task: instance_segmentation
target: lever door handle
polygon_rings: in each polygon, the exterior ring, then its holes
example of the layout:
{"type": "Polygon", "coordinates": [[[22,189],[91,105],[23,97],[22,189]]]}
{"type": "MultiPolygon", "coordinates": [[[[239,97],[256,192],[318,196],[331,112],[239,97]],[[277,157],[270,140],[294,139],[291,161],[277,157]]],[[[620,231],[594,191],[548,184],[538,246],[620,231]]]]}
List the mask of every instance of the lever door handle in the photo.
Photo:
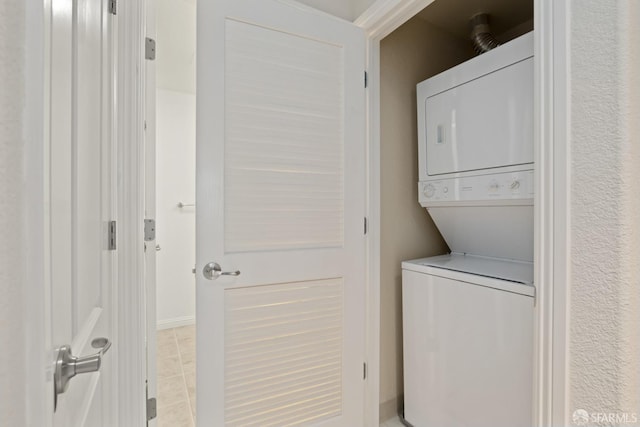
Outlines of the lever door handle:
{"type": "Polygon", "coordinates": [[[92,341],[91,346],[100,350],[96,353],[91,355],[81,357],[73,356],[70,345],[64,345],[57,350],[58,354],[55,366],[54,374],[55,392],[55,401],[57,404],[57,396],[63,393],[68,389],[69,381],[78,374],[94,372],[100,370],[103,355],[109,350],[111,343],[107,338],[97,338],[92,341]]]}
{"type": "Polygon", "coordinates": [[[242,273],[238,270],[229,272],[223,272],[219,264],[214,262],[209,262],[203,269],[203,276],[209,280],[215,280],[221,276],[238,276],[242,273]]]}
{"type": "Polygon", "coordinates": [[[238,270],[231,272],[221,272],[220,275],[234,276],[238,276],[242,273],[238,270]]]}

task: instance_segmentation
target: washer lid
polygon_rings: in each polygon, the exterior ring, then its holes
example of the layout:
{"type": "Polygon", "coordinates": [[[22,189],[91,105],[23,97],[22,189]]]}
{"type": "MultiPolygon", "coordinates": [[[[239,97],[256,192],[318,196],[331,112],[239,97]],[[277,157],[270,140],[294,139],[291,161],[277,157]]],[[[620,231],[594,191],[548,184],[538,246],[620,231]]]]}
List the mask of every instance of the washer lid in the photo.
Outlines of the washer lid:
{"type": "MultiPolygon", "coordinates": [[[[435,224],[453,253],[462,254],[473,254],[481,259],[516,260],[525,262],[530,264],[533,260],[534,244],[533,218],[534,214],[533,206],[458,206],[430,207],[428,211],[435,224]]],[[[456,268],[469,269],[474,269],[476,264],[472,261],[468,262],[455,258],[452,262],[456,268]]],[[[498,262],[495,266],[489,267],[491,276],[500,277],[503,273],[502,262],[498,262]]],[[[506,271],[511,271],[511,267],[505,267],[506,271]]],[[[480,266],[482,272],[486,267],[480,266]]],[[[516,281],[521,281],[520,275],[516,281]]]]}
{"type": "Polygon", "coordinates": [[[485,257],[466,254],[452,253],[451,254],[403,262],[403,268],[411,269],[412,266],[423,266],[470,274],[529,285],[533,285],[533,263],[527,262],[485,257]]]}

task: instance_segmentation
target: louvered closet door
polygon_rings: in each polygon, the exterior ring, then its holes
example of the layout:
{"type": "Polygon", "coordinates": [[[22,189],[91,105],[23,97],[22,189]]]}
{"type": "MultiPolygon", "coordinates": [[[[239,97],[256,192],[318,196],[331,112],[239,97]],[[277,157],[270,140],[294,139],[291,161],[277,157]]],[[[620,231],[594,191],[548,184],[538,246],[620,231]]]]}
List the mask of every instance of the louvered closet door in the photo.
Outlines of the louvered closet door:
{"type": "Polygon", "coordinates": [[[365,205],[365,157],[364,34],[356,26],[289,1],[261,0],[223,0],[198,2],[197,168],[197,423],[202,426],[303,426],[362,427],[364,384],[362,376],[365,341],[365,239],[363,228],[365,205]],[[218,263],[225,272],[241,271],[239,276],[223,276],[207,281],[202,270],[210,262],[218,263]]]}

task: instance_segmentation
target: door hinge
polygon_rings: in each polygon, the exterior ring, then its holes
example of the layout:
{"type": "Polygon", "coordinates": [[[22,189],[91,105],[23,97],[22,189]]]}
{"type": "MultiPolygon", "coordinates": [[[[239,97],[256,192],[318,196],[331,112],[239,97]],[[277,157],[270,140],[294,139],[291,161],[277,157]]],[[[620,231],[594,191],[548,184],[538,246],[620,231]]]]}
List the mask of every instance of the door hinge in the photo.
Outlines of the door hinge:
{"type": "Polygon", "coordinates": [[[157,417],[157,402],[156,398],[149,398],[148,393],[149,395],[148,388],[148,381],[145,381],[145,387],[146,409],[146,417],[147,421],[146,425],[148,426],[150,421],[157,417]]]}
{"type": "Polygon", "coordinates": [[[116,250],[116,221],[110,221],[108,224],[108,250],[116,250]]]}
{"type": "Polygon", "coordinates": [[[364,234],[366,235],[368,232],[368,220],[365,216],[364,221],[364,234]]]}
{"type": "Polygon", "coordinates": [[[145,219],[144,222],[144,240],[147,241],[151,241],[155,240],[156,234],[156,224],[155,219],[145,219]]]}
{"type": "Polygon", "coordinates": [[[108,5],[110,14],[115,15],[117,14],[117,0],[109,0],[108,5]]]}
{"type": "Polygon", "coordinates": [[[364,75],[364,87],[367,88],[368,86],[368,74],[365,70],[364,75]]]}
{"type": "Polygon", "coordinates": [[[363,380],[366,380],[367,378],[367,366],[366,362],[364,363],[363,364],[363,380]]]}
{"type": "Polygon", "coordinates": [[[154,420],[157,416],[157,403],[156,398],[148,398],[147,400],[146,407],[147,421],[154,420]]]}
{"type": "Polygon", "coordinates": [[[154,39],[148,37],[146,38],[145,39],[145,59],[150,60],[155,60],[156,56],[156,43],[154,39]]]}

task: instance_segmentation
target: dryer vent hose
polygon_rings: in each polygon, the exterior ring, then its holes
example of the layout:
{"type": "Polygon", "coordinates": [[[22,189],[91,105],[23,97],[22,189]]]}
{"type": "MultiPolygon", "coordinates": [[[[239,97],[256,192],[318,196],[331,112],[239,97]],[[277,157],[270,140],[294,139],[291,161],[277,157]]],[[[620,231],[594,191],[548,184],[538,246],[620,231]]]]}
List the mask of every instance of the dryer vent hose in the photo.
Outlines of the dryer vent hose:
{"type": "Polygon", "coordinates": [[[490,31],[489,22],[489,15],[482,13],[473,16],[470,21],[471,31],[471,39],[473,42],[475,51],[479,55],[500,46],[501,43],[497,41],[490,31]]]}

